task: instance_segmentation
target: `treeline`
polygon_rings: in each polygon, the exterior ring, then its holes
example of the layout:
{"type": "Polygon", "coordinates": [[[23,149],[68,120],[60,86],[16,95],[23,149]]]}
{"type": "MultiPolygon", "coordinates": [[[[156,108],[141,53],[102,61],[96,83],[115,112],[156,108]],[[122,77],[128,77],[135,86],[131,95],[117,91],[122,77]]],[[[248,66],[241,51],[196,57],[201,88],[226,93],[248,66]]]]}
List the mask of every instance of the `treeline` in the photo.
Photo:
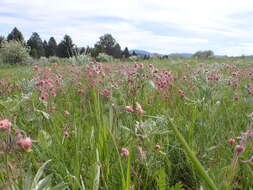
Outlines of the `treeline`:
{"type": "MultiPolygon", "coordinates": [[[[113,37],[111,34],[105,34],[99,38],[99,41],[92,47],[86,46],[88,47],[78,47],[74,44],[72,39],[69,35],[65,35],[58,45],[54,37],[50,37],[48,41],[45,40],[43,41],[40,36],[37,32],[33,32],[31,36],[26,42],[23,35],[20,30],[19,31],[16,27],[8,34],[7,38],[0,36],[0,48],[5,41],[9,42],[11,41],[15,41],[19,42],[28,48],[30,56],[34,58],[46,57],[55,56],[62,58],[67,58],[75,56],[81,54],[89,55],[96,58],[100,53],[103,53],[118,59],[123,58],[127,58],[131,56],[127,47],[122,51],[121,47],[113,37]]],[[[132,55],[136,55],[134,51],[132,55]]]]}
{"type": "MultiPolygon", "coordinates": [[[[94,45],[94,47],[77,47],[70,36],[66,34],[58,45],[54,37],[50,37],[48,41],[41,39],[40,35],[36,32],[32,33],[31,37],[26,41],[22,33],[15,27],[7,36],[7,38],[0,36],[0,48],[3,46],[4,42],[11,42],[13,43],[8,44],[4,54],[8,54],[9,50],[13,51],[13,47],[16,48],[20,47],[20,54],[23,55],[25,54],[21,47],[13,42],[17,42],[21,44],[27,51],[32,58],[38,59],[41,57],[50,57],[54,56],[62,58],[69,58],[74,56],[83,55],[87,55],[92,57],[99,61],[104,61],[109,60],[113,58],[120,59],[128,59],[132,60],[137,59],[149,59],[155,57],[155,58],[166,59],[170,57],[186,58],[181,56],[181,54],[176,54],[172,56],[166,55],[162,55],[164,56],[154,54],[150,55],[138,55],[133,51],[131,54],[126,46],[122,51],[120,44],[115,40],[111,34],[105,34],[99,38],[99,39],[94,45]]],[[[208,50],[206,51],[199,51],[189,57],[200,59],[216,58],[215,57],[214,51],[208,50]]],[[[18,57],[14,59],[18,59],[19,56],[12,52],[12,57],[18,57]]],[[[8,61],[11,57],[9,55],[8,61]]],[[[15,62],[12,59],[11,62],[15,62]]]]}

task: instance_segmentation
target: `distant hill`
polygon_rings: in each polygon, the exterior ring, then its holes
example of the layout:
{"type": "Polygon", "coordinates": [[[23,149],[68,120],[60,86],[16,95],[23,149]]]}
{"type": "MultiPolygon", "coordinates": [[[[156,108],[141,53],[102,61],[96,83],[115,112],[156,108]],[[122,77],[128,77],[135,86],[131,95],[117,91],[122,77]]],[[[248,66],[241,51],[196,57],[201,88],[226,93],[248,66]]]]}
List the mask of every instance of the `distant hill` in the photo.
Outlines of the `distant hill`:
{"type": "Polygon", "coordinates": [[[135,52],[136,54],[141,55],[152,55],[167,56],[177,56],[177,55],[182,57],[185,58],[191,57],[193,55],[190,53],[175,53],[167,54],[163,54],[152,52],[145,51],[145,50],[134,49],[132,50],[130,50],[129,53],[132,54],[134,50],[135,52]]]}
{"type": "Polygon", "coordinates": [[[154,54],[162,56],[165,54],[153,53],[143,50],[134,49],[132,50],[130,50],[129,53],[132,54],[134,50],[135,52],[136,54],[141,55],[153,55],[154,54]]]}
{"type": "Polygon", "coordinates": [[[172,53],[167,56],[179,56],[184,58],[188,58],[192,56],[194,54],[188,53],[172,53]]]}
{"type": "MultiPolygon", "coordinates": [[[[167,56],[171,57],[174,56],[179,56],[183,58],[188,58],[192,56],[194,54],[190,53],[177,53],[163,54],[152,52],[145,51],[145,50],[134,49],[132,50],[130,50],[129,53],[132,54],[134,50],[135,52],[136,54],[141,55],[152,55],[167,56]]],[[[224,55],[215,55],[216,58],[223,58],[227,56],[224,55]]],[[[246,56],[249,57],[253,57],[253,55],[248,55],[250,56],[246,56]]]]}

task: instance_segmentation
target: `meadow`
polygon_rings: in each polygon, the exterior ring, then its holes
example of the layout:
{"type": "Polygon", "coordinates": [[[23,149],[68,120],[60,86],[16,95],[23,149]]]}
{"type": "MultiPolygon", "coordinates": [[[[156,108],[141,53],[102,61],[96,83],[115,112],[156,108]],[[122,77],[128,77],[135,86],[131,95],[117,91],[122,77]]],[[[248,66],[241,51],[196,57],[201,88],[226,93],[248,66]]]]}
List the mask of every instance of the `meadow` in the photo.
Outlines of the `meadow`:
{"type": "Polygon", "coordinates": [[[104,63],[92,62],[83,64],[79,62],[68,63],[36,64],[29,66],[0,66],[0,189],[13,190],[80,190],[180,190],[187,189],[198,190],[202,189],[247,190],[253,189],[253,62],[253,58],[189,59],[170,58],[168,59],[153,59],[135,62],[116,62],[104,63]]]}

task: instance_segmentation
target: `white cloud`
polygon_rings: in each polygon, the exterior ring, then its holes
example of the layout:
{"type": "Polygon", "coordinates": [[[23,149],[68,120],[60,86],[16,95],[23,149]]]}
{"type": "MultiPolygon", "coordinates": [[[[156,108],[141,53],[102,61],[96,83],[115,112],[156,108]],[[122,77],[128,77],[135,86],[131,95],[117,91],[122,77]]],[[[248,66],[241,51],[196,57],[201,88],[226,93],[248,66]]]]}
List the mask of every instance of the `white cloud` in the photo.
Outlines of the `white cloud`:
{"type": "Polygon", "coordinates": [[[112,0],[50,0],[0,0],[0,24],[18,26],[22,31],[26,29],[26,33],[36,31],[44,38],[48,38],[53,35],[59,41],[65,33],[68,33],[78,45],[93,45],[103,33],[112,33],[122,46],[128,46],[130,49],[135,48],[140,48],[163,53],[176,52],[193,52],[202,49],[212,49],[218,54],[224,53],[232,55],[248,54],[253,53],[251,34],[253,33],[253,29],[247,21],[239,16],[243,13],[248,13],[253,16],[253,1],[251,0],[192,0],[130,0],[126,1],[112,0]],[[158,24],[169,28],[173,27],[177,30],[184,31],[184,34],[174,33],[163,31],[163,35],[158,33],[159,29],[158,24]],[[142,27],[144,23],[157,23],[156,28],[147,30],[142,27]],[[8,16],[1,16],[1,13],[11,13],[20,17],[8,16]],[[112,18],[112,21],[104,22],[96,18],[112,18]],[[231,39],[235,43],[233,48],[230,44],[231,39]],[[113,21],[113,18],[121,18],[117,20],[113,21]],[[242,44],[248,42],[247,46],[242,44]]]}

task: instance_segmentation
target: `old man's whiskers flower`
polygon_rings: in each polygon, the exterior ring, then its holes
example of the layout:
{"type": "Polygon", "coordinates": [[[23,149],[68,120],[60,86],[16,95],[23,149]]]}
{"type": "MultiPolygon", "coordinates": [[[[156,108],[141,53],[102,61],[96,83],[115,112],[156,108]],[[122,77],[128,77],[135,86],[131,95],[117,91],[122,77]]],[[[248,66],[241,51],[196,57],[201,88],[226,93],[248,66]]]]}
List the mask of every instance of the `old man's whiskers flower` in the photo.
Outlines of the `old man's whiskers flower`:
{"type": "Polygon", "coordinates": [[[10,131],[11,122],[7,119],[3,119],[5,120],[1,120],[0,123],[0,129],[7,131],[10,131]]]}
{"type": "Polygon", "coordinates": [[[22,148],[27,152],[31,152],[32,150],[32,144],[33,140],[29,137],[24,137],[26,138],[22,138],[18,140],[17,140],[16,144],[22,148]]]}

